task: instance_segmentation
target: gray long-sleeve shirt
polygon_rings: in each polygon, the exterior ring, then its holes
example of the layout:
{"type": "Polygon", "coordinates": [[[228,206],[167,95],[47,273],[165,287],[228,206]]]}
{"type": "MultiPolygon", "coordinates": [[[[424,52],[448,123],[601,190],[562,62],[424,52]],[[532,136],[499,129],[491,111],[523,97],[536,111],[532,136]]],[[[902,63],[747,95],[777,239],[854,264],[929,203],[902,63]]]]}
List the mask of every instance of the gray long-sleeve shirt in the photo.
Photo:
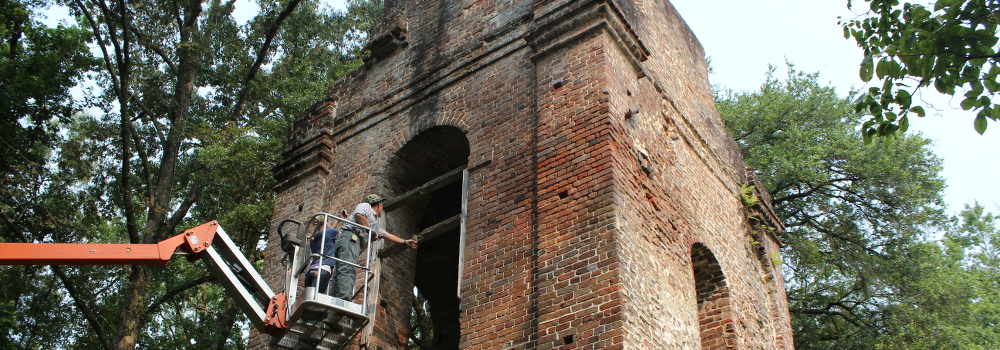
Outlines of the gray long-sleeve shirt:
{"type": "MultiPolygon", "coordinates": [[[[348,219],[352,222],[357,223],[356,215],[361,214],[365,216],[369,225],[376,234],[378,238],[382,238],[390,234],[382,228],[378,223],[376,213],[370,204],[362,202],[363,203],[358,204],[348,219]]],[[[344,226],[343,229],[348,229],[348,226],[344,226]]]]}

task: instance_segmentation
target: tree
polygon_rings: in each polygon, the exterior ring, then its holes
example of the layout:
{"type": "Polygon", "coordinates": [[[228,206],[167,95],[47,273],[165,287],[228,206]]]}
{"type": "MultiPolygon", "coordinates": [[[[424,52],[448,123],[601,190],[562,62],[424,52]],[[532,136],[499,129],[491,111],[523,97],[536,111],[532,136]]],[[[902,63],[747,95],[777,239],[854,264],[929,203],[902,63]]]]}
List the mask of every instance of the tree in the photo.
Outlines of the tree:
{"type": "MultiPolygon", "coordinates": [[[[998,29],[1000,2],[993,0],[939,0],[933,2],[933,8],[907,2],[901,4],[899,0],[863,0],[871,8],[867,16],[842,22],[845,38],[853,38],[864,51],[865,56],[861,64],[860,77],[865,83],[874,78],[882,80],[882,87],[871,87],[866,94],[859,96],[856,106],[857,111],[868,111],[872,116],[862,124],[862,133],[866,142],[875,136],[888,136],[906,132],[910,115],[924,116],[925,112],[922,106],[914,105],[913,100],[921,89],[933,85],[938,92],[950,95],[965,93],[961,105],[962,109],[977,111],[973,126],[978,133],[984,133],[990,120],[1000,120],[1000,105],[993,100],[1000,91],[1000,60],[998,29]]],[[[848,0],[849,9],[855,4],[856,0],[848,0]]]]}
{"type": "MultiPolygon", "coordinates": [[[[381,1],[349,1],[349,12],[333,12],[313,0],[262,1],[260,13],[243,26],[232,17],[236,1],[136,1],[74,0],[68,3],[81,26],[85,27],[99,55],[99,68],[92,74],[98,87],[88,95],[89,107],[44,133],[53,142],[45,156],[9,175],[0,191],[0,211],[5,219],[0,229],[3,240],[27,242],[71,242],[156,243],[182,229],[215,218],[253,260],[260,259],[260,239],[267,234],[273,203],[271,168],[277,161],[289,121],[309,105],[322,98],[329,83],[359,65],[362,54],[358,33],[367,33],[381,1]]],[[[65,325],[64,332],[43,332],[49,329],[24,323],[22,333],[8,335],[2,340],[16,349],[47,343],[42,347],[123,349],[146,348],[241,348],[240,314],[203,268],[180,261],[167,266],[0,268],[5,276],[19,275],[36,283],[0,290],[0,307],[11,305],[10,325],[25,319],[54,320],[65,325]],[[52,307],[71,306],[70,312],[53,312],[52,307]],[[24,300],[38,300],[37,307],[23,304],[24,300]]]]}
{"type": "Polygon", "coordinates": [[[1000,320],[1000,300],[997,289],[1000,278],[1000,265],[996,259],[1000,241],[1000,231],[996,229],[997,217],[985,211],[983,207],[977,203],[963,210],[946,223],[943,239],[920,242],[914,245],[905,256],[906,262],[887,277],[898,280],[897,302],[886,306],[889,331],[881,336],[880,343],[887,349],[995,349],[1000,343],[1000,332],[996,327],[1000,320]]]}
{"type": "Polygon", "coordinates": [[[1000,217],[985,211],[984,207],[978,203],[966,206],[959,214],[950,219],[949,228],[943,241],[945,250],[956,262],[951,266],[961,266],[964,273],[968,276],[958,284],[943,285],[948,289],[941,295],[952,296],[956,294],[951,288],[971,290],[970,297],[962,301],[968,306],[956,311],[956,317],[948,320],[949,329],[955,329],[975,346],[967,348],[989,349],[996,348],[1000,341],[1000,271],[1000,217]]]}
{"type": "MultiPolygon", "coordinates": [[[[867,145],[860,143],[854,128],[863,116],[854,110],[852,95],[842,99],[832,88],[817,84],[817,75],[798,72],[789,67],[787,81],[777,80],[772,69],[758,92],[718,92],[716,103],[728,129],[741,148],[748,165],[759,170],[761,179],[772,195],[776,211],[785,221],[787,231],[781,235],[785,248],[783,259],[796,346],[801,349],[940,348],[950,346],[969,348],[976,343],[970,333],[990,331],[987,326],[971,324],[958,315],[969,310],[983,290],[961,288],[978,282],[975,276],[967,270],[960,255],[947,249],[949,243],[934,241],[932,233],[949,229],[949,221],[942,211],[943,180],[939,175],[941,163],[928,148],[930,141],[919,136],[903,134],[885,141],[867,145]]],[[[1000,320],[992,315],[982,318],[994,322],[1000,320]]],[[[996,348],[996,339],[986,342],[996,348]]]]}
{"type": "MultiPolygon", "coordinates": [[[[37,187],[39,183],[31,176],[51,154],[55,130],[59,124],[70,120],[75,107],[71,100],[69,90],[95,62],[87,48],[89,32],[75,26],[48,27],[33,19],[30,11],[41,4],[34,1],[6,1],[0,4],[0,103],[0,189],[0,193],[9,194],[8,189],[37,187]]],[[[0,328],[7,330],[7,335],[0,338],[0,349],[31,348],[57,348],[61,333],[76,333],[81,329],[76,325],[63,322],[72,316],[72,306],[59,291],[62,285],[57,277],[39,267],[31,266],[17,266],[0,270],[0,317],[0,328]]],[[[15,211],[8,208],[10,201],[0,201],[0,227],[10,227],[14,221],[34,219],[23,216],[34,208],[15,211]]],[[[20,241],[18,237],[0,228],[0,241],[20,241]]]]}

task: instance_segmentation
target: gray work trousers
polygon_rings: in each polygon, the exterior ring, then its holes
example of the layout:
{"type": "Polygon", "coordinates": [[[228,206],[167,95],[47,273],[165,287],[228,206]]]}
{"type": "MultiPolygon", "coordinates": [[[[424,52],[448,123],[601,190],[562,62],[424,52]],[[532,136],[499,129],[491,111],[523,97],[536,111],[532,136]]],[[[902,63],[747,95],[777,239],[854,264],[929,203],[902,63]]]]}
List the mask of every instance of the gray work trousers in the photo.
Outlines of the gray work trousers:
{"type": "MultiPolygon", "coordinates": [[[[336,264],[336,274],[333,281],[333,289],[332,296],[345,300],[351,301],[356,283],[357,268],[338,261],[336,264]]],[[[356,263],[361,249],[361,240],[364,239],[360,233],[354,230],[346,230],[337,238],[335,246],[337,258],[349,262],[356,263]]]]}

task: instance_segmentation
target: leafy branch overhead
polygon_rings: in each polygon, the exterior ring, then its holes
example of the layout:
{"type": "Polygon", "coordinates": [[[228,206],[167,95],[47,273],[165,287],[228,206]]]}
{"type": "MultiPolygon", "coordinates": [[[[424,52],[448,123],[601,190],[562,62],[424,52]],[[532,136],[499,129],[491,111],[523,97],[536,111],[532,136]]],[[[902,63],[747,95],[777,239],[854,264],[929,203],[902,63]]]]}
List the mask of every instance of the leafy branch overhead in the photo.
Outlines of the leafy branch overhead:
{"type": "MultiPolygon", "coordinates": [[[[845,38],[853,38],[864,51],[865,56],[860,65],[860,78],[866,82],[876,79],[883,81],[881,86],[872,87],[856,100],[856,112],[868,112],[871,117],[862,124],[862,134],[867,143],[877,136],[891,136],[906,131],[913,115],[923,117],[926,112],[922,106],[914,104],[914,97],[924,88],[934,87],[938,92],[950,95],[961,94],[961,108],[976,112],[973,127],[980,134],[985,133],[989,120],[1000,120],[1000,105],[993,100],[1000,92],[1000,66],[998,48],[998,21],[1000,17],[1000,2],[993,0],[942,0],[934,2],[932,7],[895,0],[863,0],[870,12],[859,18],[842,22],[845,38]]],[[[847,0],[849,9],[862,1],[847,0]]]]}

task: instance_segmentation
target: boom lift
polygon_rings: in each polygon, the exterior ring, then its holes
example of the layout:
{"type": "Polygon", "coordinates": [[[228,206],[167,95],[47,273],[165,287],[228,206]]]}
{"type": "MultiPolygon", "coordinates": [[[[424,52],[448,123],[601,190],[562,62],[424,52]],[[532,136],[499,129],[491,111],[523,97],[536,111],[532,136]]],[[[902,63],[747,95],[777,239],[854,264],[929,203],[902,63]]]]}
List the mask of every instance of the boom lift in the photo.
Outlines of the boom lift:
{"type": "Polygon", "coordinates": [[[312,216],[305,226],[294,220],[283,220],[278,228],[285,270],[283,292],[276,295],[217,222],[213,221],[195,227],[155,244],[85,244],[63,243],[0,243],[0,265],[109,265],[148,264],[166,266],[178,250],[192,262],[201,259],[250,320],[252,324],[259,332],[272,335],[272,345],[287,349],[337,350],[345,348],[368,322],[368,283],[374,275],[368,266],[373,256],[369,248],[361,264],[309,251],[309,239],[321,239],[325,245],[326,228],[332,228],[337,222],[362,228],[370,242],[371,229],[327,213],[320,213],[312,216]],[[325,257],[363,270],[364,282],[353,298],[361,297],[361,304],[332,297],[315,285],[305,286],[300,301],[297,296],[298,276],[304,272],[311,259],[321,259],[325,257]],[[287,223],[297,224],[298,230],[284,234],[282,228],[287,223]],[[314,237],[307,237],[310,232],[319,232],[314,237]]]}

